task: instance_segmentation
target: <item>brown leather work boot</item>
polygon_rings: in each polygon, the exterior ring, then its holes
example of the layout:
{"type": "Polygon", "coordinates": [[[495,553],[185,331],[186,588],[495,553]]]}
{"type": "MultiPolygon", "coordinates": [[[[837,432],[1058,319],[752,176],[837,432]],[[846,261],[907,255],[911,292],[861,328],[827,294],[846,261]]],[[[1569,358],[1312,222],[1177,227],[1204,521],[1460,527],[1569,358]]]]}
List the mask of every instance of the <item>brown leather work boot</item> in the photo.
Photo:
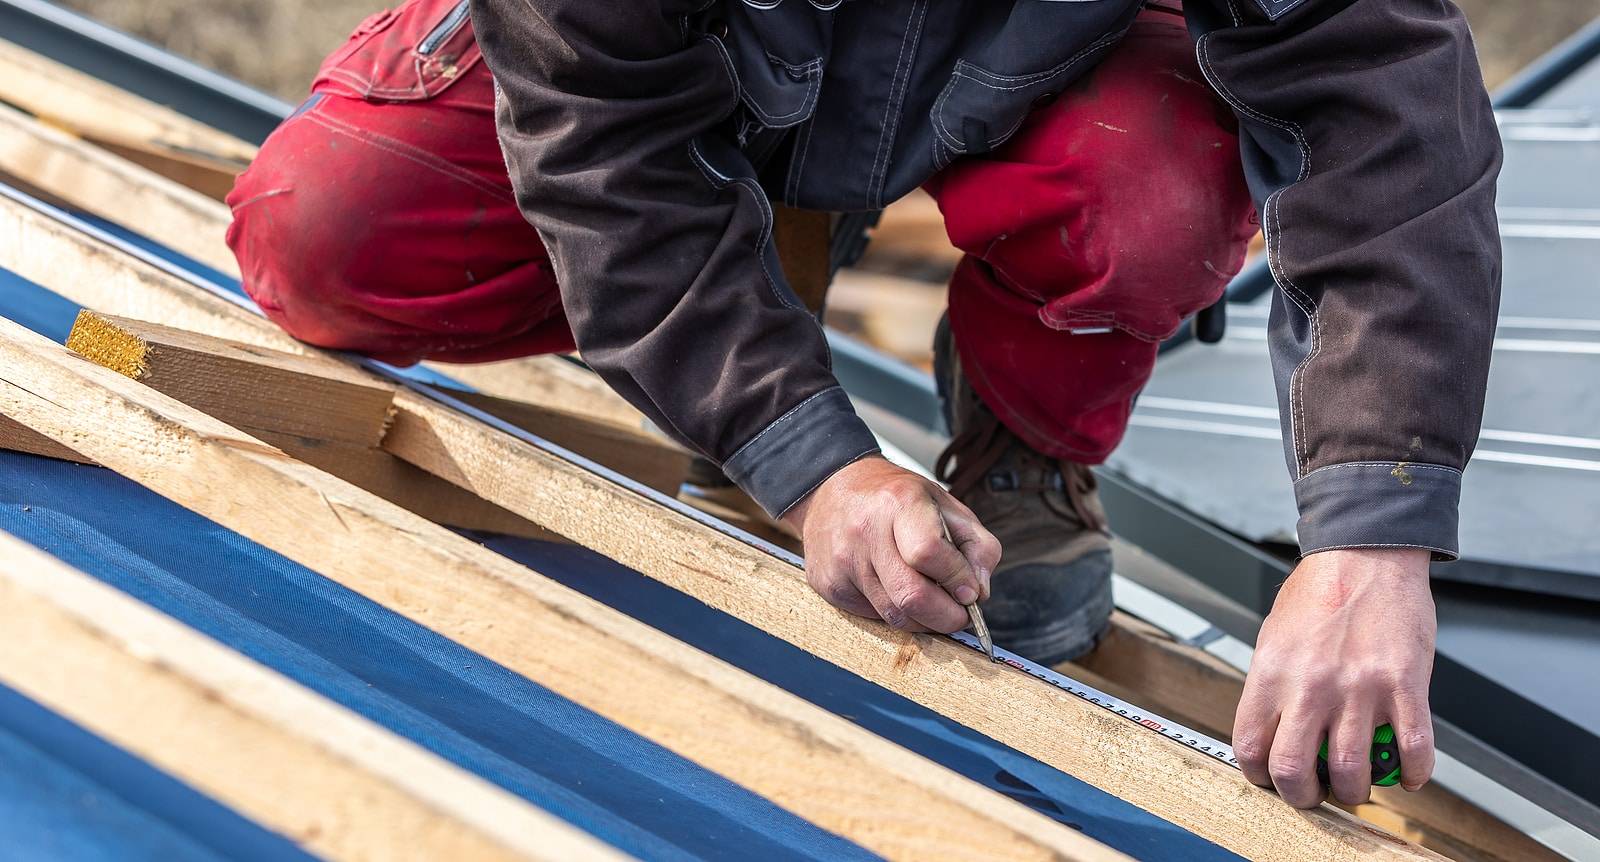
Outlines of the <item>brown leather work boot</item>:
{"type": "Polygon", "coordinates": [[[935,340],[935,374],[953,438],[936,463],[936,474],[950,486],[951,493],[969,507],[1002,544],[1002,559],[991,580],[991,596],[981,607],[997,645],[1049,666],[1090,652],[1106,629],[1112,607],[1110,538],[1094,475],[1087,465],[1054,458],[1036,452],[1011,433],[981,401],[962,373],[946,319],[941,321],[935,340]]]}

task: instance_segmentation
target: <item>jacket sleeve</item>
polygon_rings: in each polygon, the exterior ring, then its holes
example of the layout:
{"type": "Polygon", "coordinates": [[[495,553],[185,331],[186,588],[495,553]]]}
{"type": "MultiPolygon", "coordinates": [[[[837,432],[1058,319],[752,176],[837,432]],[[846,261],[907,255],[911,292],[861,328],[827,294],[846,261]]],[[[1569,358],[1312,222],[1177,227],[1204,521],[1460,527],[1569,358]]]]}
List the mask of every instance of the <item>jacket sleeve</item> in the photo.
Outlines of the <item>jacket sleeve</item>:
{"type": "Polygon", "coordinates": [[[1239,117],[1245,170],[1261,217],[1275,293],[1267,329],[1288,461],[1300,514],[1298,536],[1302,553],[1352,547],[1420,547],[1448,560],[1458,554],[1457,511],[1462,470],[1472,453],[1481,419],[1500,288],[1500,249],[1493,197],[1502,151],[1467,24],[1457,7],[1444,0],[1189,0],[1186,6],[1202,72],[1239,117]]]}
{"type": "Polygon", "coordinates": [[[771,240],[772,208],[726,130],[739,98],[731,65],[720,41],[692,32],[685,22],[704,0],[473,0],[472,13],[481,48],[497,82],[497,127],[519,205],[547,246],[577,343],[586,361],[615,389],[668,432],[713,460],[770,513],[781,514],[838,469],[878,448],[834,378],[823,330],[786,283],[771,240]]]}

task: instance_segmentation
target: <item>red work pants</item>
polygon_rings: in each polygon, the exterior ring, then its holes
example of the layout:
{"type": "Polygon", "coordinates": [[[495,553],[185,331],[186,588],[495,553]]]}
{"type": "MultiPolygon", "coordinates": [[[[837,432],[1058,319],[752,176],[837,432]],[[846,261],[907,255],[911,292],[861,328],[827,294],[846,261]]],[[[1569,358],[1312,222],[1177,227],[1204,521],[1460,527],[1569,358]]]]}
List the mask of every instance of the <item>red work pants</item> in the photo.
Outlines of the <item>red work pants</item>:
{"type": "MultiPolygon", "coordinates": [[[[1147,9],[1112,55],[1049,105],[1040,106],[1011,140],[991,153],[957,161],[926,184],[943,211],[951,241],[966,254],[950,286],[950,321],[967,377],[1008,428],[1047,455],[1098,464],[1120,442],[1134,398],[1152,372],[1158,344],[1187,316],[1215,301],[1242,263],[1255,218],[1241,172],[1234,119],[1201,78],[1181,17],[1147,9]]],[[[235,217],[227,238],[242,266],[245,288],[271,318],[301,340],[405,364],[425,359],[474,363],[575,348],[541,242],[515,204],[494,128],[492,84],[467,23],[450,20],[455,0],[413,0],[368,20],[324,65],[308,102],[269,138],[228,199],[235,217]]]]}

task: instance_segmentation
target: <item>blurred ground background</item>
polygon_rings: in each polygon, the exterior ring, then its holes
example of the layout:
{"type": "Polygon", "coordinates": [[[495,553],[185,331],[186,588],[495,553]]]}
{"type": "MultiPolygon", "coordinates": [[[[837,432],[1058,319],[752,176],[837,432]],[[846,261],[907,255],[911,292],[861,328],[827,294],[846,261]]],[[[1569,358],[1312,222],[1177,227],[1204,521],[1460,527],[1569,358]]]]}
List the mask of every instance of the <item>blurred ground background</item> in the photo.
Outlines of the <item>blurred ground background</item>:
{"type": "MultiPolygon", "coordinates": [[[[62,5],[83,12],[293,102],[301,97],[321,58],[337,46],[361,18],[385,6],[375,0],[56,0],[62,5]]],[[[1487,80],[1492,87],[1592,18],[1600,15],[1600,0],[1458,0],[1474,27],[1487,80]]]]}
{"type": "MultiPolygon", "coordinates": [[[[322,58],[340,44],[361,19],[385,6],[380,0],[55,0],[62,5],[81,11],[291,102],[299,102],[322,58]]],[[[855,270],[842,273],[829,294],[829,323],[913,364],[928,367],[931,334],[943,306],[943,286],[959,255],[946,242],[939,213],[930,199],[918,193],[890,208],[865,258],[855,270]]],[[[1488,85],[1493,87],[1600,14],[1600,0],[1456,0],[1471,20],[1488,85]]]]}

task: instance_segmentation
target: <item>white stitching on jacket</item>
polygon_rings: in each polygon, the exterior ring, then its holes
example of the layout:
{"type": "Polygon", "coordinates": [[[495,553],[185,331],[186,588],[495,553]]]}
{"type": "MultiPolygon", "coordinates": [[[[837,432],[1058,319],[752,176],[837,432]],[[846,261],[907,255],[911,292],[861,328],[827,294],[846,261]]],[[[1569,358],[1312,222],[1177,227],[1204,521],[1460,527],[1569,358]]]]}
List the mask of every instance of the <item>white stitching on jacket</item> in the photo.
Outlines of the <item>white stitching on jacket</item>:
{"type": "MultiPolygon", "coordinates": [[[[958,80],[965,79],[992,90],[1001,91],[1014,91],[1053,79],[1073,70],[1087,55],[1120,39],[1126,33],[1125,29],[1105,36],[1084,48],[1063,63],[1052,69],[1023,76],[1005,76],[984,70],[964,60],[958,61],[950,81],[941,93],[932,111],[936,130],[946,141],[947,145],[956,153],[966,153],[965,144],[950,131],[944,120],[944,107],[949,97],[954,91],[958,80]],[[996,81],[1021,82],[1015,86],[1003,86],[990,83],[979,78],[979,74],[988,76],[996,81]]],[[[1027,111],[1010,129],[998,137],[987,141],[987,145],[993,147],[1007,140],[1026,121],[1027,111]]]]}
{"type": "Polygon", "coordinates": [[[1387,462],[1350,462],[1324,466],[1311,471],[1301,478],[1307,478],[1318,473],[1342,469],[1359,468],[1369,468],[1392,469],[1398,466],[1403,466],[1407,471],[1416,470],[1429,470],[1442,471],[1460,475],[1464,472],[1459,469],[1445,465],[1428,464],[1405,461],[1389,461],[1387,462]]]}
{"type": "Polygon", "coordinates": [[[793,302],[781,291],[767,266],[764,250],[771,238],[775,217],[765,194],[757,184],[747,178],[724,176],[711,165],[700,150],[696,141],[690,140],[689,147],[691,160],[713,187],[720,190],[730,185],[737,185],[752,195],[763,213],[763,227],[758,236],[755,248],[756,256],[771,291],[784,307],[805,311],[809,317],[809,312],[798,301],[797,296],[793,302]]]}
{"type": "Polygon", "coordinates": [[[869,177],[868,192],[874,199],[877,206],[882,207],[882,193],[878,178],[880,164],[886,174],[891,161],[890,151],[896,136],[904,95],[909,89],[909,73],[902,79],[902,71],[915,62],[916,52],[930,0],[918,0],[912,11],[915,20],[908,20],[908,29],[897,56],[896,68],[891,81],[891,91],[877,150],[869,177]],[[909,44],[912,55],[907,59],[906,52],[909,44]]]}
{"type": "Polygon", "coordinates": [[[808,397],[776,419],[737,449],[723,464],[728,464],[734,462],[748,449],[755,444],[769,432],[781,424],[787,421],[811,402],[833,391],[842,391],[841,386],[835,385],[819,391],[808,397]]]}
{"type": "MultiPolygon", "coordinates": [[[[1278,200],[1284,188],[1269,195],[1263,206],[1263,236],[1266,243],[1269,269],[1280,289],[1306,314],[1313,346],[1291,374],[1288,386],[1291,446],[1295,454],[1294,477],[1296,481],[1304,475],[1308,460],[1303,438],[1304,414],[1303,383],[1304,373],[1311,360],[1318,354],[1321,344],[1321,321],[1318,304],[1286,275],[1281,262],[1281,221],[1278,200]],[[1278,238],[1273,240],[1274,228],[1278,238]]],[[[1198,64],[1214,91],[1238,112],[1288,133],[1293,137],[1301,153],[1301,167],[1292,185],[1307,179],[1311,169],[1311,154],[1308,141],[1298,124],[1273,118],[1244,104],[1219,80],[1209,58],[1209,33],[1201,36],[1197,42],[1196,51],[1198,64]]]]}

